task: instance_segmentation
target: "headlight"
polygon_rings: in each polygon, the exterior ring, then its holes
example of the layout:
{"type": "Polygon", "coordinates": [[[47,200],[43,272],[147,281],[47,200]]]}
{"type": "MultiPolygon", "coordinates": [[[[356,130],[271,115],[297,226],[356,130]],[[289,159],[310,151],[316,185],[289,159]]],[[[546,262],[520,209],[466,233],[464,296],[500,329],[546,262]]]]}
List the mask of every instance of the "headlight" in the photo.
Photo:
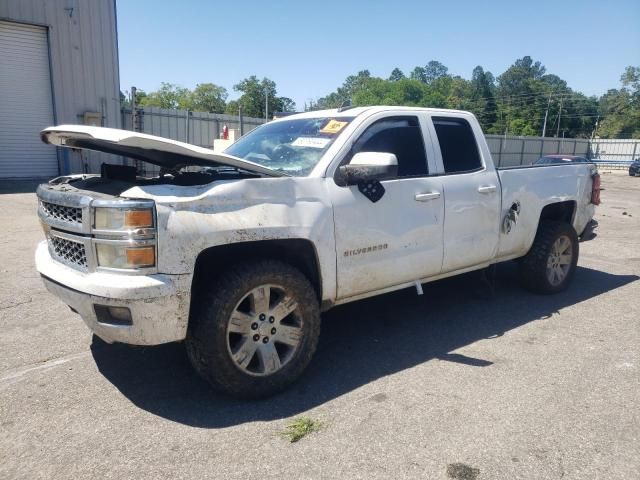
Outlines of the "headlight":
{"type": "Polygon", "coordinates": [[[144,228],[152,228],[154,225],[154,219],[153,208],[144,208],[126,209],[107,207],[97,207],[95,210],[95,230],[122,231],[126,231],[144,228]]]}
{"type": "Polygon", "coordinates": [[[130,269],[149,268],[155,266],[156,260],[156,255],[155,246],[151,245],[147,246],[136,246],[105,243],[96,243],[97,264],[101,267],[123,269],[130,269]]]}
{"type": "Polygon", "coordinates": [[[93,202],[93,243],[95,247],[95,262],[97,267],[126,270],[137,270],[154,268],[157,264],[157,251],[156,247],[157,237],[154,202],[147,200],[128,200],[112,202],[99,200],[93,202]]]}

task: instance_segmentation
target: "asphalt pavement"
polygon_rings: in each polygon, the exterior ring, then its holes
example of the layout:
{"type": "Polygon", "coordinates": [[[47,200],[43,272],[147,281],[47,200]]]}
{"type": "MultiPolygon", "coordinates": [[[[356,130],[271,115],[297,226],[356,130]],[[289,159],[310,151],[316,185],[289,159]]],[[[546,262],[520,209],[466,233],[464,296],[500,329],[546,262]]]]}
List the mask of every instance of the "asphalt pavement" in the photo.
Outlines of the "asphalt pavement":
{"type": "Polygon", "coordinates": [[[325,479],[623,479],[640,478],[640,182],[622,172],[604,172],[602,206],[597,209],[598,237],[580,245],[581,255],[574,282],[565,293],[541,297],[520,289],[514,261],[497,268],[495,292],[478,272],[426,285],[422,297],[410,289],[339,307],[325,313],[319,350],[303,378],[284,393],[264,401],[239,401],[212,392],[192,371],[181,343],[145,348],[106,344],[92,336],[79,317],[45,290],[33,264],[33,252],[43,237],[35,212],[36,200],[32,184],[3,184],[0,188],[0,479],[108,478],[325,479]],[[321,422],[323,428],[292,444],[280,434],[289,422],[302,415],[321,422]]]}

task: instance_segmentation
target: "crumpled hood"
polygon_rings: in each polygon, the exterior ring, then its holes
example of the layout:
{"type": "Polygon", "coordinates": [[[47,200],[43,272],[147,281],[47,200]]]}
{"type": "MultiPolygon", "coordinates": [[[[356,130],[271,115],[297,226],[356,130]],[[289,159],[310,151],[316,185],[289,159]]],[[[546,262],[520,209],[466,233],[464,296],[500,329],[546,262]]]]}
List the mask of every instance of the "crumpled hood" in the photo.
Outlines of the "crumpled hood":
{"type": "Polygon", "coordinates": [[[176,169],[187,166],[230,166],[272,177],[287,176],[285,173],[279,172],[246,160],[222,153],[216,153],[208,149],[160,137],[126,130],[79,125],[61,125],[44,129],[40,134],[42,141],[60,147],[92,150],[124,156],[154,164],[165,168],[176,169]]]}

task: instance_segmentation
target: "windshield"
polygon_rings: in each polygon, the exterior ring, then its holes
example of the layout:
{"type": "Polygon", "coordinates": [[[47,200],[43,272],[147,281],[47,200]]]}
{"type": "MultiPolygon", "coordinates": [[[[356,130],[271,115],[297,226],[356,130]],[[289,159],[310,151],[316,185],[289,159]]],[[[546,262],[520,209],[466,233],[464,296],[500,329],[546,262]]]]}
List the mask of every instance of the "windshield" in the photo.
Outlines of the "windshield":
{"type": "Polygon", "coordinates": [[[322,117],[316,118],[293,119],[269,123],[257,128],[241,138],[223,152],[293,176],[307,176],[340,133],[355,117],[322,117]]]}

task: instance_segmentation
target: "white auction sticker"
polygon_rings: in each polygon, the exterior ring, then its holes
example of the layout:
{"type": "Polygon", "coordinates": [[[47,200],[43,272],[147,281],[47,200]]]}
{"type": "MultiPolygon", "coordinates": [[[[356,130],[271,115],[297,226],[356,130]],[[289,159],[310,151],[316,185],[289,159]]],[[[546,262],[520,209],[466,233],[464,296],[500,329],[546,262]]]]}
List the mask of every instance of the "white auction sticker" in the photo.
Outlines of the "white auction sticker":
{"type": "Polygon", "coordinates": [[[299,137],[290,144],[293,146],[301,147],[318,148],[320,149],[325,147],[331,140],[327,138],[313,137],[299,137]]]}

